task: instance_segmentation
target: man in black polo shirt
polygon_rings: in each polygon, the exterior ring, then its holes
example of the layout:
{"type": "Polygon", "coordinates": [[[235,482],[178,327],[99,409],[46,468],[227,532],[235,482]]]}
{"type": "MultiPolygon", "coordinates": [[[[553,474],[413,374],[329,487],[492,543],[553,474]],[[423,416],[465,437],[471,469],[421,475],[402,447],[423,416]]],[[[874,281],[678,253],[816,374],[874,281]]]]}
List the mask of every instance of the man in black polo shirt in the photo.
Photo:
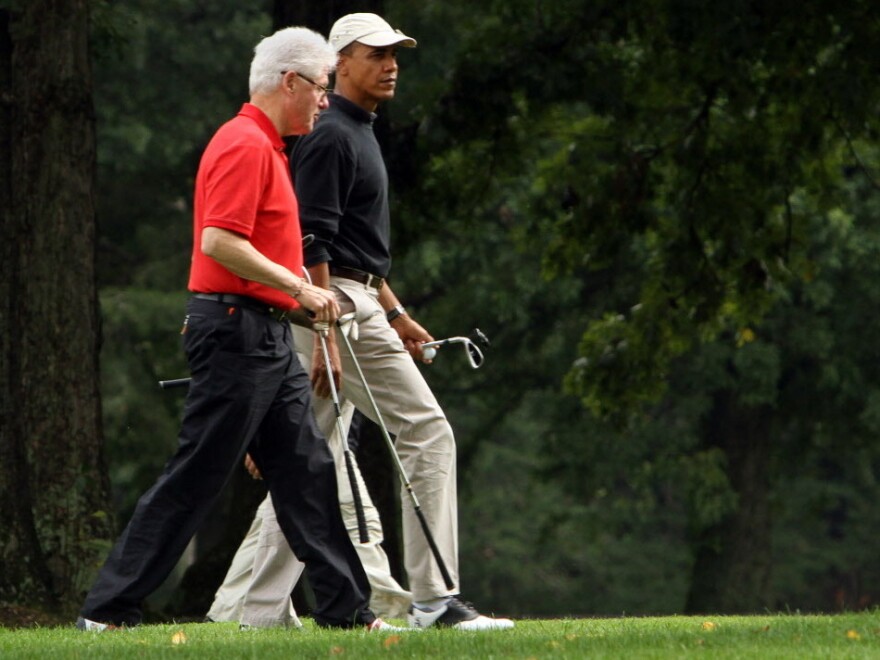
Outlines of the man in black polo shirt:
{"type": "MultiPolygon", "coordinates": [[[[396,30],[375,14],[350,14],[335,22],[328,40],[339,54],[335,85],[329,108],[322,113],[314,131],[297,142],[290,160],[304,231],[316,237],[305,253],[313,283],[334,292],[342,314],[354,312],[354,321],[345,329],[388,428],[396,437],[396,448],[456,588],[447,589],[408,498],[402,498],[405,565],[414,602],[409,615],[410,626],[420,628],[442,625],[469,630],[512,628],[513,621],[484,616],[459,598],[456,473],[456,449],[451,427],[413,359],[421,359],[421,345],[434,338],[408,315],[385,280],[391,267],[387,173],[372,126],[378,104],[394,97],[398,76],[397,47],[415,47],[415,40],[396,30]]],[[[313,345],[310,368],[319,425],[338,449],[339,442],[334,437],[334,409],[329,400],[329,377],[341,378],[344,400],[371,418],[374,413],[349,355],[339,351],[334,334],[328,340],[334,374],[327,375],[320,346],[307,329],[295,328],[295,342],[300,352],[313,345]]],[[[266,583],[267,572],[282,576],[276,555],[272,565],[254,562],[254,580],[266,583]]],[[[356,528],[353,509],[340,499],[348,529],[356,528]]],[[[292,584],[279,578],[278,593],[286,598],[292,584]]],[[[264,518],[264,531],[274,522],[264,518]]]]}

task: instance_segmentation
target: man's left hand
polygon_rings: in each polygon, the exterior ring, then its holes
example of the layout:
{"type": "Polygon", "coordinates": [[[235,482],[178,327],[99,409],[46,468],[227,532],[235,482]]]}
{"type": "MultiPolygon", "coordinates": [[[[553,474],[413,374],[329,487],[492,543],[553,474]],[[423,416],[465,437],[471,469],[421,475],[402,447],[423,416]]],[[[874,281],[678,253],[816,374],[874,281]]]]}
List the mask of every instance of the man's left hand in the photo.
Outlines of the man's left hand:
{"type": "Polygon", "coordinates": [[[410,353],[414,360],[423,362],[428,364],[432,361],[424,359],[422,353],[421,344],[435,340],[423,327],[408,315],[402,314],[391,322],[391,325],[403,342],[406,349],[410,353]]]}

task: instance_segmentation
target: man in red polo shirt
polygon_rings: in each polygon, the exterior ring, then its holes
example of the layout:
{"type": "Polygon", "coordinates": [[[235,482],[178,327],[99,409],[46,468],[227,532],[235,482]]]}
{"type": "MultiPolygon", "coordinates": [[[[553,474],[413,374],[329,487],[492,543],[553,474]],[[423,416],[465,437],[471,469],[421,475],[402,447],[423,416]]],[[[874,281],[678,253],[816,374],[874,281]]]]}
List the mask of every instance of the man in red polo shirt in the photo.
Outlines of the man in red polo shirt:
{"type": "Polygon", "coordinates": [[[112,550],[84,604],[77,626],[89,631],[141,622],[141,602],[165,580],[234,470],[248,452],[268,485],[281,529],[295,554],[305,562],[316,598],[315,619],[321,625],[343,627],[366,625],[372,630],[387,627],[368,610],[369,583],[341,519],[333,458],[315,423],[310,408],[310,381],[294,354],[288,313],[302,306],[320,322],[333,323],[340,312],[332,294],[302,279],[302,245],[298,213],[281,136],[309,133],[320,109],[327,108],[326,84],[337,57],[322,36],[304,28],[286,28],[259,42],[250,70],[250,102],[215,134],[205,151],[197,174],[194,204],[194,245],[189,288],[194,293],[187,306],[182,339],[192,375],[176,452],[153,487],[142,496],[129,523],[112,550]]]}

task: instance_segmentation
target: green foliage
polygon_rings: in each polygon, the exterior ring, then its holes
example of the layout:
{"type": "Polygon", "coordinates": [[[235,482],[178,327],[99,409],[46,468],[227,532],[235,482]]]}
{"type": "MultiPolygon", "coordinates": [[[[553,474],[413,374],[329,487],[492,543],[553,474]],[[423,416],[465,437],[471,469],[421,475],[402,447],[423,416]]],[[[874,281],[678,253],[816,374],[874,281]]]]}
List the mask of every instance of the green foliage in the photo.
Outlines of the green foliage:
{"type": "MultiPolygon", "coordinates": [[[[873,50],[858,43],[866,28],[867,3],[834,8],[811,5],[802,16],[809,29],[782,20],[779,8],[684,6],[655,3],[635,9],[627,3],[557,3],[538,11],[529,3],[492,3],[463,47],[464,55],[441,118],[456,142],[455,150],[489,166],[482,171],[501,178],[508,170],[531,183],[517,207],[526,235],[541,234],[546,271],[612,268],[633,287],[626,309],[638,304],[639,316],[626,316],[617,330],[601,314],[588,326],[582,350],[589,360],[578,364],[573,384],[601,414],[658,397],[671,361],[695,343],[759,320],[800,265],[807,243],[806,222],[791,198],[802,188],[821,206],[830,203],[838,176],[832,164],[842,137],[862,133],[877,101],[875,89],[864,84],[873,50]],[[615,375],[579,373],[611,354],[623,361],[615,375]],[[860,104],[838,93],[842,85],[860,94],[860,104]],[[480,120],[468,122],[458,111],[465,108],[480,120]],[[629,355],[620,357],[619,342],[624,341],[629,355]]],[[[481,193],[471,165],[461,176],[475,185],[454,188],[469,204],[481,193]]]]}
{"type": "MultiPolygon", "coordinates": [[[[386,3],[390,20],[419,40],[419,48],[400,52],[400,86],[395,100],[379,108],[391,124],[385,152],[393,178],[394,288],[415,317],[438,338],[481,328],[491,339],[484,368],[474,372],[456,352],[444,349],[425,373],[456,430],[459,453],[463,590],[482,608],[526,614],[671,613],[683,611],[700,534],[727,522],[742,502],[729,451],[717,444],[719,400],[733,401],[740,422],[770,427],[767,462],[773,518],[773,573],[766,606],[815,610],[864,606],[878,588],[870,535],[876,527],[877,430],[880,425],[880,292],[877,173],[874,126],[878,100],[872,56],[877,36],[869,2],[754,5],[750,3],[460,2],[386,3]]],[[[186,375],[177,342],[190,249],[192,180],[203,143],[246,97],[246,66],[252,46],[269,27],[261,8],[218,3],[139,1],[121,8],[105,5],[95,27],[106,34],[96,66],[98,89],[105,414],[113,473],[123,512],[150,482],[173,447],[181,396],[156,389],[156,379],[186,375]]]]}
{"type": "Polygon", "coordinates": [[[104,349],[102,353],[102,383],[104,424],[112,483],[120,522],[124,524],[129,518],[137,499],[159,474],[164,463],[176,448],[177,429],[184,399],[181,390],[160,391],[158,380],[187,376],[188,372],[180,347],[179,331],[182,325],[185,293],[181,291],[170,293],[129,288],[102,291],[101,302],[103,319],[104,349]]]}
{"type": "MultiPolygon", "coordinates": [[[[394,267],[405,291],[431,303],[420,315],[436,333],[434,318],[475,318],[472,308],[505,322],[495,330],[506,338],[504,376],[466,389],[467,400],[446,405],[468,459],[473,435],[482,439],[466,475],[481,462],[507,464],[485,440],[503,426],[508,441],[532,458],[544,488],[558,492],[569,515],[550,516],[550,531],[576,529],[592,551],[603,541],[583,514],[601,491],[601,506],[625,512],[605,528],[620,550],[634,524],[643,548],[659,530],[638,526],[640,512],[670,506],[670,547],[686,548],[688,537],[725,524],[742,504],[731,449],[712,440],[724,432],[719,402],[730,402],[737,426],[729,441],[769,447],[763,474],[781,494],[780,473],[793,480],[802,459],[828,461],[831,448],[847,454],[840,437],[863,447],[871,442],[859,419],[873,424],[874,406],[863,408],[877,381],[859,329],[873,328],[869,288],[873,267],[855,257],[877,260],[872,219],[878,195],[862,174],[878,171],[859,136],[872,137],[878,99],[871,69],[877,26],[865,1],[842,6],[820,3],[798,8],[799,22],[784,20],[791,7],[678,3],[511,2],[469,6],[470,20],[457,22],[459,7],[414,9],[403,18],[430,14],[435,25],[458,25],[453,43],[423,23],[418,56],[449,72],[446,91],[429,90],[418,107],[427,108],[438,93],[437,111],[422,121],[419,146],[426,159],[414,199],[405,196],[396,219],[403,219],[406,257],[394,267]],[[565,395],[532,409],[521,392],[554,391],[562,368],[567,390],[612,427],[572,410],[565,395]],[[488,399],[498,401],[492,427],[471,425],[488,399]],[[419,243],[410,227],[430,227],[430,239],[419,243]],[[539,266],[550,283],[533,280],[539,266]]],[[[583,561],[575,573],[599,584],[614,572],[605,561],[583,561]]],[[[798,515],[815,515],[786,500],[775,538],[786,537],[798,515]]],[[[467,490],[468,507],[492,507],[490,498],[467,490]]],[[[625,596],[620,575],[606,606],[612,610],[625,596]]],[[[782,603],[794,585],[781,579],[772,588],[782,603]]],[[[463,386],[431,377],[446,403],[449,389],[463,386]]],[[[534,474],[508,465],[521,486],[534,474]]],[[[530,556],[521,538],[519,562],[530,556]]],[[[554,590],[558,602],[566,602],[565,590],[554,590]]],[[[535,514],[546,504],[533,496],[535,514]]],[[[486,368],[499,369],[490,352],[486,368]]]]}

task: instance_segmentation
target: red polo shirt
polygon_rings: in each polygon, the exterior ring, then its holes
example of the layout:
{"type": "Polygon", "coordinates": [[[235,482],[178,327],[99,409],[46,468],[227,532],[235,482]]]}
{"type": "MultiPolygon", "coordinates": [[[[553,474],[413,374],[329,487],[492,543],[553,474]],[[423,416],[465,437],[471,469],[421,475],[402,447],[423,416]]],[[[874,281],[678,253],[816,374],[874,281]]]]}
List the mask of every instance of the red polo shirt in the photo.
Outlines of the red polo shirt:
{"type": "Polygon", "coordinates": [[[248,296],[282,309],[291,309],[299,306],[292,297],[278,290],[237,276],[201,251],[202,228],[211,226],[233,231],[247,238],[256,249],[270,260],[284,266],[299,276],[302,271],[302,241],[297,204],[292,185],[283,141],[267,116],[256,106],[246,102],[237,116],[219,128],[204,151],[197,174],[194,199],[194,243],[188,288],[193,292],[238,294],[248,296]]]}

